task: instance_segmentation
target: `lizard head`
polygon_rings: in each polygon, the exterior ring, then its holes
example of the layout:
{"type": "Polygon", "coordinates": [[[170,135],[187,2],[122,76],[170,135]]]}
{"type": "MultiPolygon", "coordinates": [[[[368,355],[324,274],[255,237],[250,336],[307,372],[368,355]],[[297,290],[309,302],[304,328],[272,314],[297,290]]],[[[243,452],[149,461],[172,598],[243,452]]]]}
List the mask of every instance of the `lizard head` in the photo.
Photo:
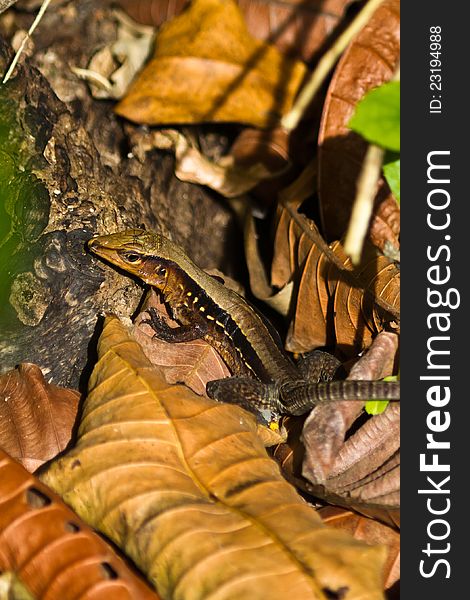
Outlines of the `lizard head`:
{"type": "Polygon", "coordinates": [[[178,246],[163,236],[158,234],[139,229],[131,229],[116,233],[92,238],[88,243],[88,247],[91,251],[110,263],[140,278],[146,283],[159,289],[163,290],[167,283],[170,269],[180,255],[185,256],[178,246]]]}

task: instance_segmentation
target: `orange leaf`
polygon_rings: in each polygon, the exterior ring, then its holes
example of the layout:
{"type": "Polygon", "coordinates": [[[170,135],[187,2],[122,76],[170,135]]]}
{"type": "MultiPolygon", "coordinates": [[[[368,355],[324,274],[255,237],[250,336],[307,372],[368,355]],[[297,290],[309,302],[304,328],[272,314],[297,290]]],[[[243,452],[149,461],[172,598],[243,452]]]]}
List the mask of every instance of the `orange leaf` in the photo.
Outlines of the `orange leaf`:
{"type": "Polygon", "coordinates": [[[194,123],[213,121],[240,122],[265,127],[274,125],[289,108],[305,74],[305,66],[301,63],[282,56],[275,48],[257,41],[249,35],[239,8],[233,0],[194,0],[187,11],[162,27],[156,41],[156,49],[154,57],[131,87],[126,96],[116,107],[116,113],[136,122],[149,124],[194,123]]]}
{"type": "Polygon", "coordinates": [[[13,571],[37,600],[52,598],[63,600],[102,600],[106,598],[116,600],[160,600],[117,555],[115,551],[86,525],[49,489],[0,449],[0,571],[13,571]]]}
{"type": "Polygon", "coordinates": [[[254,417],[236,405],[218,403],[195,394],[183,386],[169,386],[144,356],[139,346],[117,318],[107,318],[99,344],[99,359],[90,380],[90,391],[85,403],[76,447],[54,462],[41,477],[56,489],[88,521],[112,538],[148,575],[164,598],[185,597],[264,598],[268,589],[271,600],[282,600],[289,592],[300,599],[325,600],[347,586],[350,600],[380,598],[380,578],[384,549],[363,544],[342,533],[324,527],[315,512],[282,477],[276,464],[270,459],[257,435],[254,417]]]}

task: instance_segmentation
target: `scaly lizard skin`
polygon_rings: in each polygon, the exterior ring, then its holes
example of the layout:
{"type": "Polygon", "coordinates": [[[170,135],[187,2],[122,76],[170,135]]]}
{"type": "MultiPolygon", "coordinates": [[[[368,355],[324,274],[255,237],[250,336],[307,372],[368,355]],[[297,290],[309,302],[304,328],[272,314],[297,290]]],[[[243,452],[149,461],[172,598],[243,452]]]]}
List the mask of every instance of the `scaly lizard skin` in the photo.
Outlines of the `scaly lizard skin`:
{"type": "Polygon", "coordinates": [[[154,329],[158,338],[175,343],[202,338],[216,349],[231,371],[233,377],[209,382],[207,386],[208,395],[220,401],[236,402],[255,413],[261,422],[268,423],[276,420],[280,414],[301,415],[320,402],[338,400],[399,399],[399,384],[395,382],[361,381],[319,381],[330,378],[337,365],[336,359],[325,353],[319,353],[319,364],[307,381],[304,374],[289,358],[283,350],[276,332],[245,299],[196,266],[179,246],[159,234],[137,229],[94,238],[88,244],[91,251],[110,263],[137,277],[160,292],[174,320],[180,323],[180,328],[171,328],[151,309],[149,322],[154,329]]]}

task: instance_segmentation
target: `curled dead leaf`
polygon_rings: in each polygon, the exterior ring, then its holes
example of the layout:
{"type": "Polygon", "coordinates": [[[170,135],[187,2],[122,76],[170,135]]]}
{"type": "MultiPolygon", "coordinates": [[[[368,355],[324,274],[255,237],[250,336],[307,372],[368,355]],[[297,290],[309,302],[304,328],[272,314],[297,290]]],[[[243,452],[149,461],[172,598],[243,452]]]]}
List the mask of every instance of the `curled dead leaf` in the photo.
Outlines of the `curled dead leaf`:
{"type": "Polygon", "coordinates": [[[0,572],[10,571],[16,574],[22,583],[32,594],[34,598],[55,598],[63,600],[100,600],[104,597],[122,600],[159,600],[158,596],[129,568],[110,546],[77,517],[55,494],[4,452],[0,449],[0,572]]]}
{"type": "Polygon", "coordinates": [[[114,15],[117,20],[117,39],[113,42],[98,50],[91,58],[86,69],[75,67],[70,68],[77,76],[88,81],[92,95],[96,98],[107,98],[120,99],[126,92],[130,83],[146,61],[152,46],[155,33],[153,28],[145,27],[135,23],[121,11],[114,10],[114,15]]]}
{"type": "MultiPolygon", "coordinates": [[[[362,424],[354,422],[362,408],[362,403],[345,401],[324,404],[315,408],[307,420],[300,418],[287,418],[284,423],[288,433],[287,442],[276,447],[273,453],[287,479],[305,492],[332,504],[346,507],[396,528],[400,528],[399,484],[399,403],[391,403],[384,413],[374,416],[362,424]],[[353,424],[358,430],[345,441],[346,435],[353,424]]],[[[373,380],[390,374],[393,368],[397,346],[397,335],[382,332],[367,353],[356,363],[351,371],[350,378],[373,380]]]]}
{"type": "Polygon", "coordinates": [[[76,447],[54,462],[41,478],[56,490],[89,522],[113,539],[149,577],[164,598],[190,595],[196,599],[217,593],[220,598],[238,597],[265,598],[267,588],[271,599],[283,599],[289,594],[299,598],[325,600],[340,589],[346,589],[350,600],[381,597],[381,572],[385,549],[357,542],[345,534],[324,527],[316,514],[281,477],[277,466],[267,455],[256,433],[254,418],[239,407],[221,404],[199,396],[180,386],[169,386],[143,355],[138,345],[117,318],[107,318],[99,344],[99,359],[91,378],[76,447]]]}
{"type": "Polygon", "coordinates": [[[153,132],[153,147],[161,149],[174,151],[176,160],[175,174],[180,180],[207,186],[216,191],[223,196],[229,198],[237,197],[249,191],[261,181],[272,177],[272,173],[260,162],[247,166],[238,165],[233,156],[229,155],[223,157],[216,163],[202,154],[200,150],[182,133],[176,130],[160,130],[153,132]]]}
{"type": "Polygon", "coordinates": [[[45,381],[41,369],[33,364],[24,363],[0,377],[0,446],[14,458],[22,463],[27,470],[32,472],[44,463],[61,452],[69,443],[77,411],[80,394],[76,391],[58,387],[45,381]]]}
{"type": "Polygon", "coordinates": [[[289,351],[302,353],[324,346],[335,346],[346,356],[355,355],[370,345],[374,336],[386,326],[396,325],[392,311],[398,315],[400,296],[400,272],[395,263],[386,257],[379,255],[374,247],[369,244],[364,251],[361,264],[354,268],[339,242],[327,246],[324,241],[321,248],[310,234],[311,221],[296,211],[301,202],[297,200],[287,205],[280,205],[277,210],[270,278],[260,256],[254,220],[248,215],[245,227],[245,249],[252,293],[259,299],[268,303],[284,315],[291,311],[293,315],[286,340],[286,347],[289,351]],[[282,295],[284,302],[281,306],[277,300],[282,295]]]}
{"type": "MultiPolygon", "coordinates": [[[[356,189],[356,184],[367,144],[360,136],[352,132],[347,126],[357,103],[368,90],[390,80],[399,59],[400,45],[400,9],[399,0],[385,0],[374,13],[368,24],[352,42],[341,58],[330,85],[325,102],[319,136],[319,196],[324,229],[329,240],[341,238],[346,230],[356,189]]],[[[373,230],[371,235],[375,243],[382,249],[386,240],[395,247],[397,243],[396,219],[385,227],[386,222],[382,215],[381,222],[377,220],[372,221],[373,230]]],[[[392,197],[387,184],[382,180],[375,199],[376,211],[381,212],[380,205],[391,201],[396,205],[396,201],[392,197]]],[[[394,212],[400,211],[397,205],[394,212]]]]}
{"type": "MultiPolygon", "coordinates": [[[[362,409],[362,403],[342,401],[315,407],[305,422],[302,434],[305,451],[302,469],[303,476],[313,485],[308,487],[309,491],[330,502],[351,507],[364,514],[376,517],[395,526],[399,521],[399,489],[400,403],[391,403],[384,412],[370,418],[345,441],[347,433],[362,409]]],[[[380,379],[391,374],[398,346],[398,336],[383,331],[377,336],[368,352],[353,367],[348,379],[380,379]]]]}

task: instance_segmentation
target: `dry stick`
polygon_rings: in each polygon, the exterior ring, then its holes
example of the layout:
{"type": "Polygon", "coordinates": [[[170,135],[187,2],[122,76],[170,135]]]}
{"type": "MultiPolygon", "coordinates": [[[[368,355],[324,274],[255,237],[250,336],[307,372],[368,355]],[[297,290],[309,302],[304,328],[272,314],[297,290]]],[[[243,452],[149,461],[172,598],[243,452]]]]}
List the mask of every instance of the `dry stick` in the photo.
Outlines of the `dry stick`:
{"type": "MultiPolygon", "coordinates": [[[[346,235],[344,247],[345,252],[351,257],[353,264],[359,264],[365,237],[368,230],[370,219],[372,214],[383,162],[384,150],[375,144],[370,144],[366,153],[357,184],[357,191],[346,235]]],[[[400,77],[400,64],[398,64],[391,81],[397,81],[400,77]]]]}
{"type": "Polygon", "coordinates": [[[339,270],[346,280],[352,282],[353,285],[364,289],[364,292],[371,296],[375,304],[388,313],[399,323],[400,318],[400,313],[390,304],[374,294],[372,291],[362,285],[352,271],[344,266],[343,262],[339,258],[331,249],[318,230],[315,224],[304,216],[300,214],[286,201],[281,198],[280,202],[285,209],[289,214],[293,220],[302,230],[325,255],[330,262],[339,270]]]}
{"type": "Polygon", "coordinates": [[[377,192],[377,188],[380,177],[384,154],[384,150],[375,144],[370,144],[367,150],[357,184],[357,191],[349,223],[344,245],[345,253],[350,256],[352,263],[356,266],[360,261],[364,240],[368,230],[370,218],[373,211],[374,200],[377,192]]]}
{"type": "Polygon", "coordinates": [[[41,20],[51,0],[44,0],[38,12],[38,13],[31,26],[21,43],[14,57],[12,62],[5,75],[2,82],[4,84],[8,81],[12,74],[28,40],[34,31],[41,20]]]}
{"type": "Polygon", "coordinates": [[[343,33],[338,38],[331,48],[325,53],[319,61],[311,77],[302,89],[292,108],[281,120],[281,126],[289,132],[296,128],[313,98],[341,54],[349,43],[362,28],[364,27],[383,0],[368,0],[367,3],[343,33]]]}

